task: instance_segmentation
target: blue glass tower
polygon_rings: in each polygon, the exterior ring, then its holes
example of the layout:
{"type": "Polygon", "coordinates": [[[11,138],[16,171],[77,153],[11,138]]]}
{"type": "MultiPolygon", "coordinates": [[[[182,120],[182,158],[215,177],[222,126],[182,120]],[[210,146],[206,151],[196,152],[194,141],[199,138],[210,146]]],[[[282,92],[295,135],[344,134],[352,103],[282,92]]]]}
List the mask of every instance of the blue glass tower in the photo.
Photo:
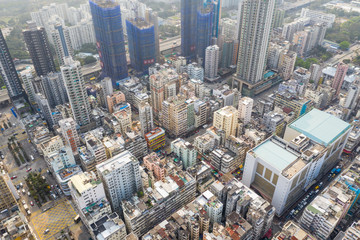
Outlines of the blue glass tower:
{"type": "Polygon", "coordinates": [[[219,24],[221,17],[221,4],[222,0],[206,0],[206,3],[205,1],[204,6],[210,9],[211,9],[212,13],[213,22],[212,27],[212,37],[218,38],[219,28],[219,24]]]}
{"type": "Polygon", "coordinates": [[[128,73],[124,38],[121,18],[120,5],[111,0],[89,0],[93,21],[98,50],[103,74],[111,78],[114,86],[117,81],[128,77],[128,73]]]}
{"type": "Polygon", "coordinates": [[[149,66],[153,65],[155,63],[156,59],[155,33],[154,25],[142,20],[136,19],[131,20],[126,20],[126,24],[128,40],[128,45],[131,63],[131,65],[136,71],[141,72],[147,72],[149,66]]]}
{"type": "Polygon", "coordinates": [[[182,56],[186,57],[188,60],[193,59],[195,58],[196,54],[196,44],[197,26],[196,22],[197,18],[197,12],[199,5],[200,1],[198,0],[181,0],[181,41],[182,39],[181,50],[182,56]]]}
{"type": "Polygon", "coordinates": [[[208,8],[204,9],[198,10],[197,17],[197,57],[203,59],[204,61],[205,57],[205,51],[207,47],[211,45],[212,32],[213,20],[213,12],[208,8]]]}

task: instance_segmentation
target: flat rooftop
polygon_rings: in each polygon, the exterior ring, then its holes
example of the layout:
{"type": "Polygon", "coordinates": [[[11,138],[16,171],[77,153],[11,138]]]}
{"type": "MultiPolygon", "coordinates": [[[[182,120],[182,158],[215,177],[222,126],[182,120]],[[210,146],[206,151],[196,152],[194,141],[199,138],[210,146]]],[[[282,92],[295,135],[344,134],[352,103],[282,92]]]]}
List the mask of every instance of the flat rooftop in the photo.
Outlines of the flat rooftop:
{"type": "Polygon", "coordinates": [[[299,157],[284,148],[278,145],[269,139],[264,142],[253,149],[253,151],[256,155],[256,156],[260,158],[281,172],[299,157]]]}
{"type": "Polygon", "coordinates": [[[340,119],[330,114],[324,112],[317,109],[313,109],[308,113],[304,115],[292,123],[289,127],[301,133],[320,144],[327,146],[333,142],[351,127],[351,125],[340,119]]]}

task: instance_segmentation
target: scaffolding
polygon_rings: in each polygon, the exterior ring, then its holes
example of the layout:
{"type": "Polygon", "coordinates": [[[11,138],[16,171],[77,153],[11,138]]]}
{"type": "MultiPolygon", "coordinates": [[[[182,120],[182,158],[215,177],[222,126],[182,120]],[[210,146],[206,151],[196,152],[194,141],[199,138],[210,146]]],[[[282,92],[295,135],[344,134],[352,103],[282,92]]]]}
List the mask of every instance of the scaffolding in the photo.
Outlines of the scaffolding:
{"type": "Polygon", "coordinates": [[[207,9],[202,9],[198,11],[197,16],[197,55],[198,59],[201,59],[201,62],[205,63],[205,51],[207,47],[211,45],[212,34],[213,18],[213,13],[210,8],[205,8],[207,9]]]}
{"type": "Polygon", "coordinates": [[[149,23],[144,20],[136,18],[138,19],[126,20],[126,24],[128,40],[128,45],[130,57],[131,65],[137,72],[147,73],[149,66],[153,65],[156,61],[156,53],[155,32],[154,25],[149,23]]]}

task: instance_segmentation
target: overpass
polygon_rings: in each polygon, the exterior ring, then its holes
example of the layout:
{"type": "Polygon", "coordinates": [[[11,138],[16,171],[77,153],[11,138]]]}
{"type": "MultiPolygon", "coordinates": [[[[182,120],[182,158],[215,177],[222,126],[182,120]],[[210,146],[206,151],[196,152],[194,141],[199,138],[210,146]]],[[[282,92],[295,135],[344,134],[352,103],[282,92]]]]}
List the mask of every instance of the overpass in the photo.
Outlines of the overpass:
{"type": "Polygon", "coordinates": [[[181,36],[175,36],[177,37],[170,38],[165,40],[161,42],[160,43],[160,51],[161,53],[168,50],[172,50],[170,49],[181,47],[181,36]]]}

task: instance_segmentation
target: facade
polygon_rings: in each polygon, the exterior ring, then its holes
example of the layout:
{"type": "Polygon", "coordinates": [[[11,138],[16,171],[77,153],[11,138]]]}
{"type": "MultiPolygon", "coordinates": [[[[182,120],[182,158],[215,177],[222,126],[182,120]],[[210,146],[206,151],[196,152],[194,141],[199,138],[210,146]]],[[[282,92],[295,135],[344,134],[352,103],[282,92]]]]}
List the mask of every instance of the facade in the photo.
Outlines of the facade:
{"type": "Polygon", "coordinates": [[[53,152],[46,156],[46,161],[49,166],[50,169],[52,169],[52,172],[56,173],[62,170],[70,167],[74,167],[76,165],[75,162],[74,156],[69,146],[66,146],[62,147],[58,150],[53,152]]]}
{"type": "Polygon", "coordinates": [[[244,98],[240,99],[238,107],[240,121],[241,119],[245,125],[251,121],[251,117],[253,105],[253,99],[248,97],[242,97],[244,98]]]}
{"type": "Polygon", "coordinates": [[[310,203],[305,209],[301,217],[300,222],[303,227],[311,232],[315,236],[319,239],[323,240],[328,239],[330,235],[338,224],[346,214],[350,207],[355,195],[353,191],[348,191],[347,187],[343,188],[332,185],[325,190],[310,203]]]}
{"type": "Polygon", "coordinates": [[[61,130],[62,136],[64,139],[66,144],[71,148],[73,153],[75,154],[77,152],[77,148],[80,146],[80,142],[78,134],[76,130],[76,124],[73,118],[68,118],[59,121],[59,125],[61,130]]]}
{"type": "Polygon", "coordinates": [[[156,60],[155,32],[154,25],[146,21],[137,19],[126,20],[126,25],[129,48],[129,50],[131,65],[136,71],[141,72],[147,72],[149,66],[155,64],[156,60]]]}
{"type": "Polygon", "coordinates": [[[64,82],[71,107],[74,118],[78,125],[83,126],[90,124],[90,107],[86,91],[84,79],[82,74],[80,62],[74,60],[70,57],[65,58],[65,65],[61,66],[61,70],[62,76],[64,82]]]}
{"type": "Polygon", "coordinates": [[[219,111],[214,112],[213,122],[213,126],[225,132],[225,138],[229,137],[231,135],[236,135],[236,130],[238,121],[237,121],[239,114],[239,113],[234,107],[230,106],[227,106],[223,108],[218,110],[219,111]]]}
{"type": "Polygon", "coordinates": [[[182,162],[183,164],[183,168],[186,169],[195,165],[196,163],[197,155],[197,151],[195,147],[191,144],[189,142],[185,142],[185,140],[179,138],[171,142],[171,151],[175,153],[182,162]]]}
{"type": "Polygon", "coordinates": [[[355,222],[346,230],[345,235],[343,239],[344,240],[355,240],[360,238],[360,222],[358,221],[359,222],[355,222]]]}
{"type": "Polygon", "coordinates": [[[94,156],[96,164],[99,164],[107,160],[107,157],[104,145],[103,144],[100,140],[91,133],[87,132],[89,133],[85,134],[85,141],[86,147],[90,152],[92,156],[94,156]]]}
{"type": "Polygon", "coordinates": [[[11,56],[1,29],[0,30],[0,73],[2,78],[4,82],[10,98],[15,98],[23,95],[24,91],[23,89],[19,78],[13,61],[11,56]]]}
{"type": "Polygon", "coordinates": [[[56,123],[53,117],[52,116],[52,112],[48,101],[46,97],[39,93],[35,95],[35,97],[38,108],[44,117],[49,128],[52,129],[53,129],[53,127],[56,123]]]}
{"type": "Polygon", "coordinates": [[[139,117],[141,128],[141,132],[142,136],[146,136],[144,135],[150,132],[154,129],[153,116],[152,108],[149,103],[147,103],[139,105],[139,117]]]}
{"type": "Polygon", "coordinates": [[[211,45],[212,36],[213,18],[213,14],[212,10],[210,6],[206,7],[203,7],[197,11],[197,30],[196,49],[198,62],[204,62],[205,58],[205,51],[207,47],[211,45]]]}
{"type": "Polygon", "coordinates": [[[31,105],[33,106],[37,103],[36,102],[35,90],[32,82],[33,82],[34,77],[32,71],[25,71],[27,70],[20,72],[20,77],[24,85],[24,88],[25,90],[31,105]]]}
{"type": "Polygon", "coordinates": [[[144,136],[147,143],[148,149],[150,149],[154,151],[156,151],[164,146],[165,146],[165,132],[162,128],[156,127],[158,128],[155,128],[151,131],[145,134],[144,136]]]}
{"type": "Polygon", "coordinates": [[[96,166],[97,171],[104,185],[105,190],[107,198],[110,200],[113,211],[120,213],[122,200],[131,198],[134,194],[142,189],[142,184],[141,177],[139,169],[139,162],[129,151],[125,151],[119,154],[96,166]]]}
{"type": "Polygon", "coordinates": [[[74,52],[73,50],[71,41],[68,28],[60,24],[55,24],[54,29],[51,34],[52,38],[55,48],[56,54],[58,58],[60,66],[65,64],[65,58],[68,57],[74,57],[74,52]]]}
{"type": "Polygon", "coordinates": [[[46,75],[51,72],[55,72],[56,70],[54,61],[50,49],[50,45],[48,41],[47,35],[43,27],[38,28],[34,22],[28,22],[28,29],[23,31],[24,39],[34,65],[35,70],[38,76],[46,75]]]}
{"type": "Polygon", "coordinates": [[[220,51],[219,47],[217,45],[213,45],[206,48],[205,53],[205,73],[204,75],[206,80],[212,81],[216,80],[218,77],[218,67],[219,63],[220,51]]]}
{"type": "Polygon", "coordinates": [[[121,91],[117,91],[108,95],[105,95],[107,106],[107,110],[108,108],[109,113],[113,113],[114,111],[114,107],[119,104],[122,103],[124,103],[126,99],[125,100],[125,95],[121,91]]]}
{"type": "Polygon", "coordinates": [[[266,1],[256,0],[243,0],[239,2],[238,17],[238,32],[239,46],[238,63],[236,77],[240,82],[245,82],[251,84],[255,84],[264,79],[265,68],[270,35],[271,28],[273,17],[275,4],[275,0],[266,1]]]}
{"type": "Polygon", "coordinates": [[[3,212],[8,212],[9,214],[12,212],[13,208],[17,207],[17,203],[15,199],[9,186],[9,183],[7,183],[11,180],[9,179],[3,175],[1,175],[0,178],[0,193],[1,191],[0,200],[0,211],[3,212]]]}
{"type": "Polygon", "coordinates": [[[336,90],[335,96],[338,96],[340,92],[341,88],[347,73],[348,67],[349,66],[343,63],[339,63],[336,71],[335,76],[332,83],[332,88],[336,90]]]}
{"type": "Polygon", "coordinates": [[[115,117],[119,124],[119,132],[123,135],[127,134],[126,133],[126,132],[130,132],[132,129],[132,117],[131,108],[129,104],[127,103],[125,104],[123,104],[120,108],[120,110],[114,112],[113,115],[115,117]]]}
{"type": "Polygon", "coordinates": [[[182,135],[186,133],[188,129],[187,118],[188,120],[188,111],[186,102],[186,98],[182,96],[177,96],[175,97],[170,98],[167,100],[163,101],[162,106],[162,127],[166,129],[169,133],[170,134],[177,137],[182,135]]]}
{"type": "Polygon", "coordinates": [[[146,188],[142,198],[134,197],[131,199],[122,201],[122,206],[126,227],[128,232],[132,232],[139,237],[141,237],[155,225],[168,218],[172,214],[193,200],[196,195],[196,181],[188,172],[177,171],[166,177],[164,181],[158,181],[154,183],[154,188],[150,188],[148,192],[146,188]]]}
{"type": "Polygon", "coordinates": [[[121,16],[120,7],[118,3],[111,1],[90,0],[91,15],[92,14],[97,46],[101,62],[101,66],[104,74],[112,79],[113,85],[114,87],[117,81],[128,77],[128,71],[127,66],[125,46],[121,16]]]}
{"type": "Polygon", "coordinates": [[[55,108],[55,106],[64,104],[68,102],[68,97],[63,79],[62,75],[59,71],[55,73],[51,72],[45,76],[41,76],[41,80],[42,86],[44,90],[45,95],[48,100],[51,107],[51,108],[55,108]]]}
{"type": "Polygon", "coordinates": [[[291,77],[294,70],[297,55],[296,53],[291,51],[286,51],[288,52],[282,52],[279,57],[279,62],[278,67],[284,81],[285,80],[289,80],[291,77]]]}
{"type": "Polygon", "coordinates": [[[195,58],[196,52],[196,46],[197,26],[197,12],[199,5],[199,1],[195,0],[181,0],[181,53],[187,60],[195,58]]]}

